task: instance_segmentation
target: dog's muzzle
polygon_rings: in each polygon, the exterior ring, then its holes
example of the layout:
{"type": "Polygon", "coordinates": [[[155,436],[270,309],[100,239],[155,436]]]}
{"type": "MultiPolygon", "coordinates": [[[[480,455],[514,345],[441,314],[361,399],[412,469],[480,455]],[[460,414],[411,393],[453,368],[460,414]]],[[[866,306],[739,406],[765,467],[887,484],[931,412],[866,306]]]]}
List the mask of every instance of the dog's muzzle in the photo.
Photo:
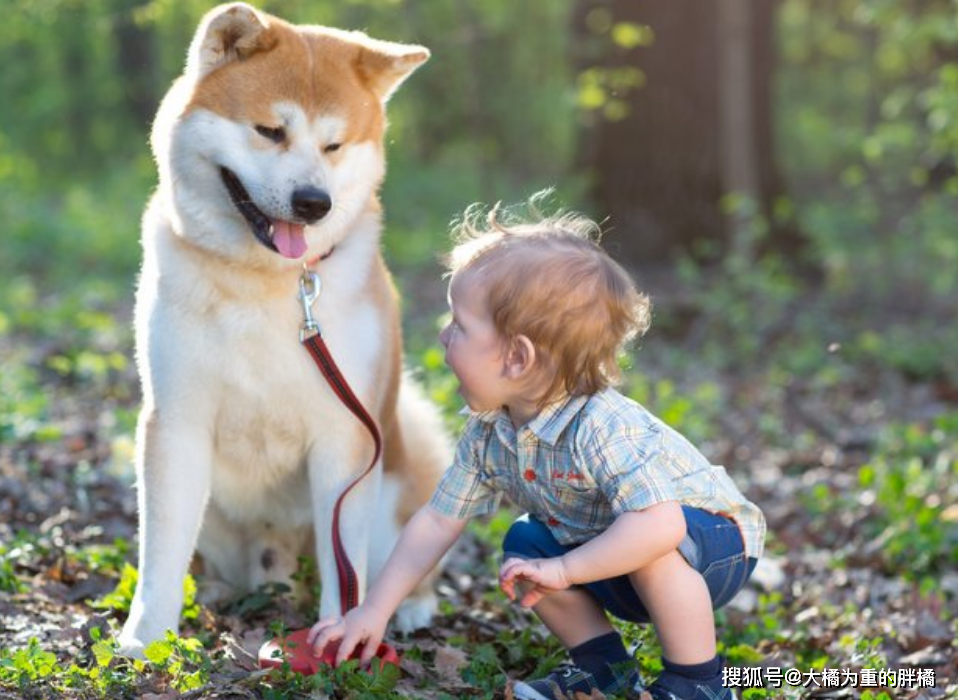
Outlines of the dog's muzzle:
{"type": "MultiPolygon", "coordinates": [[[[274,241],[274,234],[276,227],[273,220],[254,204],[253,200],[237,175],[228,168],[220,166],[220,175],[232,202],[236,208],[249,223],[255,236],[260,243],[274,252],[281,253],[274,241]]],[[[325,217],[332,209],[332,200],[327,192],[312,186],[307,186],[294,191],[291,200],[291,207],[298,221],[306,225],[313,224],[325,217]]]]}

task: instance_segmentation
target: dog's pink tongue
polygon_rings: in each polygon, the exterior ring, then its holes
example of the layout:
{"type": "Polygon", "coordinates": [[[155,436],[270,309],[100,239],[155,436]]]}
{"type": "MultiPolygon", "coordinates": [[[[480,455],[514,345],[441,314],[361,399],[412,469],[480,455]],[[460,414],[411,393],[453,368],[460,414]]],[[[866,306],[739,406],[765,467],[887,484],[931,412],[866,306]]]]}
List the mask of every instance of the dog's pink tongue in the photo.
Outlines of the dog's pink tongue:
{"type": "Polygon", "coordinates": [[[295,224],[289,222],[278,220],[273,221],[273,242],[277,250],[285,257],[292,259],[300,258],[305,252],[307,247],[303,225],[295,224]]]}

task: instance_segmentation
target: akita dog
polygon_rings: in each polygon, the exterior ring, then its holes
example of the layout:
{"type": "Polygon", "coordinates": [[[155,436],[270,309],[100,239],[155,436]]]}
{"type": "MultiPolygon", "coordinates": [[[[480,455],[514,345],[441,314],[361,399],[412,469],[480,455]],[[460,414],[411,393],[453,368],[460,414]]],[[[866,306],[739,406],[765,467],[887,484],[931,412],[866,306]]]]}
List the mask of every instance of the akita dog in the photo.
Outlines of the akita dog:
{"type": "MultiPolygon", "coordinates": [[[[119,636],[122,650],[132,656],[179,624],[184,579],[195,550],[201,555],[206,578],[240,592],[294,574],[299,554],[316,555],[322,586],[320,615],[339,614],[341,601],[331,537],[334,501],[371,460],[374,446],[366,427],[337,399],[299,339],[306,312],[298,295],[305,272],[316,272],[321,283],[312,311],[328,347],[357,397],[380,426],[385,450],[377,468],[345,497],[340,518],[343,543],[355,568],[361,592],[391,550],[402,524],[428,498],[451,454],[438,414],[403,373],[399,314],[392,281],[380,253],[381,214],[377,191],[384,176],[385,102],[402,81],[430,56],[424,47],[374,40],[361,33],[314,26],[296,26],[238,3],[216,7],[205,16],[190,46],[185,71],[162,101],[151,136],[160,182],[142,220],[144,257],[136,301],[136,348],[143,393],[136,454],[139,508],[139,579],[128,620],[119,636]]],[[[428,625],[436,602],[427,585],[397,614],[397,626],[407,629],[428,625]]]]}

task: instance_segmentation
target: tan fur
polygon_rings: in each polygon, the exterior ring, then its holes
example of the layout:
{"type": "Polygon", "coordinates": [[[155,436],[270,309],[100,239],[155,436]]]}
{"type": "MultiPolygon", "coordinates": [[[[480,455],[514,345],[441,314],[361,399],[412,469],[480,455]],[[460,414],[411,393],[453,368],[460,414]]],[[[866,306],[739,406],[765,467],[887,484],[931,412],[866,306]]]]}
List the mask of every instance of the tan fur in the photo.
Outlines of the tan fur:
{"type": "MultiPolygon", "coordinates": [[[[337,364],[382,431],[385,441],[383,462],[343,501],[342,534],[362,587],[384,561],[403,521],[428,497],[451,453],[437,413],[403,372],[401,327],[395,290],[380,252],[380,206],[376,195],[383,173],[384,103],[406,76],[428,57],[428,51],[328,28],[295,26],[237,3],[212,9],[196,31],[184,75],[174,83],[159,111],[151,139],[161,179],[143,219],[144,261],[136,300],[137,356],[145,399],[138,429],[137,465],[140,513],[140,579],[120,640],[123,652],[134,655],[177,624],[182,601],[181,582],[195,549],[202,555],[206,589],[222,596],[290,577],[301,553],[316,556],[323,584],[320,612],[323,616],[339,613],[339,594],[330,542],[333,501],[372,458],[373,446],[365,427],[338,401],[298,339],[303,313],[298,294],[304,261],[332,253],[312,266],[323,284],[312,310],[337,364]],[[328,193],[331,209],[307,219],[295,208],[303,190],[328,193]],[[305,253],[282,252],[275,238],[284,230],[304,241],[305,253]],[[261,220],[270,222],[268,244],[254,234],[261,220]],[[242,206],[236,203],[233,181],[243,185],[242,206]],[[278,141],[262,133],[280,129],[278,141]]],[[[405,630],[427,624],[436,600],[426,586],[396,618],[405,630]]]]}

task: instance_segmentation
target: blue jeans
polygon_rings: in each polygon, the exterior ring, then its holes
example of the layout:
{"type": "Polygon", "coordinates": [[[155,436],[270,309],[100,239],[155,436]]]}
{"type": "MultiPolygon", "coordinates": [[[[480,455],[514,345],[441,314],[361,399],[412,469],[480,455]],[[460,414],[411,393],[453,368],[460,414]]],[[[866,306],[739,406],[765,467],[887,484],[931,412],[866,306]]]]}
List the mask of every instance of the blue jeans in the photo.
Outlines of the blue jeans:
{"type": "MultiPolygon", "coordinates": [[[[689,506],[682,506],[687,526],[687,534],[677,549],[688,563],[703,576],[711,596],[713,609],[718,609],[730,601],[745,584],[755,567],[757,560],[746,556],[742,537],[737,525],[727,517],[689,506]]],[[[516,557],[525,559],[558,557],[580,545],[569,546],[558,543],[544,523],[527,513],[516,520],[504,538],[503,549],[505,558],[516,557]]],[[[620,619],[643,623],[651,621],[647,611],[626,574],[615,578],[588,583],[581,586],[592,594],[603,608],[620,619]]]]}

